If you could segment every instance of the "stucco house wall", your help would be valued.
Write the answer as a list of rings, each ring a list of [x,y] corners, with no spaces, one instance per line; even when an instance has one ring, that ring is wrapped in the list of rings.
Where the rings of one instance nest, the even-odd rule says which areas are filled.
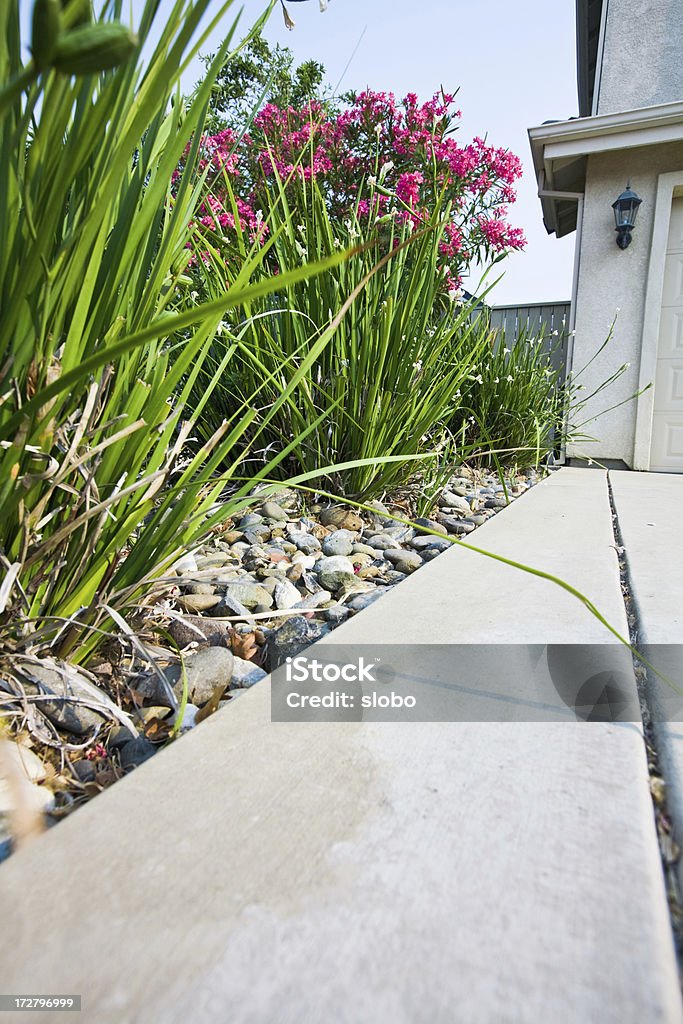
[[[597,108],[594,112],[600,114],[652,106],[683,98],[683,0],[608,0],[605,16],[602,64],[596,90]]]
[[[626,364],[630,364],[619,380],[591,401],[573,422],[589,420],[582,429],[596,438],[596,442],[573,440],[567,447],[567,457],[619,461],[634,469],[683,472],[683,351],[683,336],[673,335],[674,325],[683,320],[683,280],[679,282],[681,202],[676,203],[675,225],[676,241],[668,241],[672,201],[683,197],[683,0],[577,0],[577,78],[580,117],[545,122],[529,131],[545,228],[560,237],[577,230],[572,309],[574,335],[571,368],[586,397]],[[642,200],[630,246],[621,251],[616,244],[612,204],[629,183]],[[582,373],[605,340],[616,314],[613,335],[607,346]],[[636,400],[631,396],[653,382],[658,380]]]
[[[592,154],[587,162],[575,311],[573,370],[577,375],[594,355],[607,336],[612,319],[617,315],[612,340],[578,380],[584,387],[581,395],[588,395],[626,362],[631,365],[620,379],[587,405],[582,420],[629,398],[639,389],[644,315],[659,174],[683,170],[683,143],[677,143]],[[587,425],[585,431],[599,437],[599,443],[581,442],[569,443],[567,456],[618,459],[634,467],[635,417],[636,403],[631,401],[601,416],[599,422]],[[643,200],[631,246],[622,252],[615,243],[614,219],[611,204],[625,187],[628,179]]]

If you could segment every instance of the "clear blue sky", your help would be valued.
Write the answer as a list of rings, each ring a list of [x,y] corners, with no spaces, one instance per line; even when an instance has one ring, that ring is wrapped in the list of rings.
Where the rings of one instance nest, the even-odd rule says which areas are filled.
[[[526,130],[549,119],[562,119],[576,115],[575,49],[574,0],[489,0],[329,0],[328,10],[321,15],[317,0],[289,4],[288,8],[296,23],[294,31],[286,31],[280,7],[276,8],[266,29],[267,39],[291,47],[298,62],[312,57],[325,65],[331,85],[347,89],[369,87],[402,95],[411,91],[426,99],[442,85],[450,92],[459,87],[458,104],[463,112],[461,139],[487,134],[490,142],[512,149],[523,161],[525,174],[518,187],[519,199],[511,211],[511,221],[524,228],[528,241],[527,252],[510,256],[501,267],[506,273],[488,300],[498,304],[564,300],[570,298],[574,236],[559,240],[546,234],[542,221]],[[266,6],[265,0],[245,0],[232,6],[235,14],[243,8],[242,22],[245,30]],[[134,22],[144,0],[131,0]],[[188,88],[200,72],[200,66],[186,77]],[[25,18],[32,5],[30,0],[20,0]],[[214,11],[220,7],[220,0],[213,0]]]

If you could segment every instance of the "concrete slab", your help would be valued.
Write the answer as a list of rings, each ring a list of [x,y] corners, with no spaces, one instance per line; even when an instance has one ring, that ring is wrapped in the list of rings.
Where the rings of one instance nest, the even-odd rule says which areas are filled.
[[[674,474],[610,472],[610,480],[619,527],[625,550],[629,579],[638,617],[643,652],[660,672],[683,690],[683,546],[681,542],[681,519],[683,512],[683,476]],[[657,744],[663,772],[668,784],[668,797],[679,844],[683,836],[683,698],[653,675],[648,681],[650,703],[654,713]],[[679,865],[679,876],[683,884],[683,865]]]
[[[345,643],[351,634],[356,643],[607,643],[611,636],[576,598],[547,581],[498,562],[458,545],[422,568],[407,581],[332,634],[329,643]],[[564,467],[466,538],[466,544],[562,577],[595,602],[607,619],[625,636],[628,630],[618,578],[618,558],[615,550],[605,473]]]
[[[84,1022],[131,1024],[229,1021],[233,1024],[455,1024],[636,1024],[681,1021],[681,1003],[640,730],[631,723],[349,723],[272,724],[268,685],[264,682],[0,867],[0,905],[7,925],[0,934],[2,990],[83,993]],[[609,637],[580,605],[552,585],[457,547],[439,558],[333,634],[337,643],[600,642]],[[473,542],[564,576],[588,594],[621,630],[624,625],[605,474],[563,469],[475,533]]]
[[[647,641],[652,644],[683,644],[683,545],[681,541],[683,530],[683,475],[610,471],[609,477],[620,530],[625,547],[634,598],[638,607],[640,622]]]

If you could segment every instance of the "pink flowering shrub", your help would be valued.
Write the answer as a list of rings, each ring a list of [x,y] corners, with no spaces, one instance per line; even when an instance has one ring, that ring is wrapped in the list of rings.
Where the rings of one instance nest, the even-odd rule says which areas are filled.
[[[468,304],[451,304],[472,264],[487,265],[524,246],[523,234],[506,220],[522,165],[515,156],[480,139],[461,145],[453,135],[458,117],[453,96],[441,94],[421,105],[413,94],[398,102],[392,94],[366,91],[337,107],[314,98],[302,105],[267,103],[253,120],[248,136],[239,137],[228,127],[195,141],[203,180],[193,249],[195,282],[208,297],[219,296],[241,275],[272,275],[348,252],[347,258],[314,277],[291,285],[223,321],[196,386],[196,400],[203,405],[197,433],[207,438],[234,414],[240,403],[254,404],[254,421],[247,441],[251,459],[259,452],[276,453],[277,469],[285,478],[296,472],[325,473],[326,483],[344,495],[375,496],[433,465],[456,393],[464,388],[487,340],[474,336]],[[206,378],[222,378],[209,403],[201,402]],[[352,296],[352,309],[335,324],[335,316]]]
[[[398,102],[392,93],[365,91],[352,97],[346,106],[335,108],[314,99],[300,109],[267,103],[255,118],[250,133],[239,138],[229,128],[201,139],[200,169],[206,173],[207,193],[199,209],[198,226],[216,246],[262,242],[269,232],[261,211],[270,209],[272,195],[283,183],[294,218],[300,183],[315,180],[325,197],[331,217],[342,223],[352,214],[369,230],[391,218],[416,230],[429,223],[436,209],[448,211],[441,246],[443,284],[448,291],[458,288],[470,264],[491,262],[525,245],[524,232],[508,223],[508,208],[516,199],[514,184],[521,174],[521,161],[507,149],[493,147],[480,137],[463,145],[454,137],[460,112],[454,108],[454,96],[441,92],[421,105],[414,93]]]

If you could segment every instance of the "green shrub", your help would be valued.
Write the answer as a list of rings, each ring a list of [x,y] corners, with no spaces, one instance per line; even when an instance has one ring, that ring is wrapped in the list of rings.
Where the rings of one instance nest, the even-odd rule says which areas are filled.
[[[320,260],[354,243],[362,246],[359,252],[327,273],[278,291],[266,300],[243,307],[244,316],[224,320],[194,389],[198,400],[217,371],[223,373],[210,405],[205,403],[197,427],[203,437],[209,437],[223,417],[258,394],[259,446],[263,460],[291,445],[291,451],[279,468],[284,475],[315,470],[326,465],[362,460],[364,464],[328,472],[327,486],[350,497],[370,497],[400,484],[433,456],[433,434],[488,341],[470,323],[470,308],[443,301],[440,247],[449,206],[438,204],[429,226],[418,233],[390,218],[382,233],[364,228],[354,215],[341,224],[333,221],[316,183],[300,183],[296,207],[290,207],[282,189],[264,219],[275,237],[271,253],[281,271],[288,271],[309,259]],[[230,282],[230,266],[203,236],[207,250],[196,267],[209,294],[222,291]],[[302,375],[302,360],[309,355],[344,297],[359,292],[358,297],[330,340]],[[285,391],[291,396],[273,413],[271,404]],[[236,353],[226,362],[227,351]]]
[[[147,0],[141,16],[136,52],[103,74],[71,75],[46,66],[22,65],[18,0],[0,6],[0,208],[0,504],[0,559],[5,575],[0,587],[0,620],[4,640],[51,639],[62,656],[87,637],[75,656],[83,659],[96,641],[94,629],[111,623],[146,599],[153,581],[220,519],[243,505],[253,484],[232,456],[255,417],[249,405],[234,404],[228,422],[218,421],[200,452],[187,446],[195,426],[187,402],[224,311],[268,294],[276,285],[262,273],[249,283],[264,254],[247,252],[230,294],[216,292],[215,302],[194,308],[185,302],[191,219],[202,187],[197,154],[213,76],[226,60],[234,25],[188,110],[180,101],[178,78],[215,24],[228,13],[233,1],[224,2],[204,34],[192,43],[211,0],[179,0],[162,8],[156,0]],[[186,171],[171,194],[170,182],[184,152]],[[121,14],[121,2],[107,5],[102,27]],[[141,55],[154,27],[159,39],[147,58]],[[294,280],[324,268],[296,267]],[[227,483],[231,483],[230,500],[215,506]],[[203,377],[206,401],[215,382]],[[79,66],[95,66],[82,52]]]
[[[513,338],[503,330],[491,331],[486,315],[478,319],[476,331],[490,336],[481,361],[473,366],[468,378],[455,396],[455,410],[448,424],[461,443],[471,445],[474,460],[485,465],[513,465],[520,469],[541,466],[561,444],[565,434],[564,423],[565,390],[563,386],[563,370],[553,363],[552,352],[560,343],[560,339],[533,337],[526,330]]]
[[[450,431],[457,439],[460,446],[469,447],[471,460],[487,466],[513,466],[519,469],[543,466],[569,443],[587,445],[586,455],[590,455],[590,444],[596,440],[586,429],[614,406],[607,406],[589,418],[585,418],[587,403],[604,393],[608,400],[611,386],[628,370],[628,364],[621,365],[588,395],[581,379],[586,366],[566,373],[560,349],[567,343],[558,333],[533,335],[526,329],[514,337],[500,329],[491,331],[488,318],[483,314],[477,320],[476,333],[488,337],[484,358],[473,368],[465,383],[455,395],[454,409],[447,422]],[[611,341],[615,325],[613,321],[607,336],[599,346],[587,365],[591,363]],[[618,404],[630,401],[643,392],[638,392]]]

